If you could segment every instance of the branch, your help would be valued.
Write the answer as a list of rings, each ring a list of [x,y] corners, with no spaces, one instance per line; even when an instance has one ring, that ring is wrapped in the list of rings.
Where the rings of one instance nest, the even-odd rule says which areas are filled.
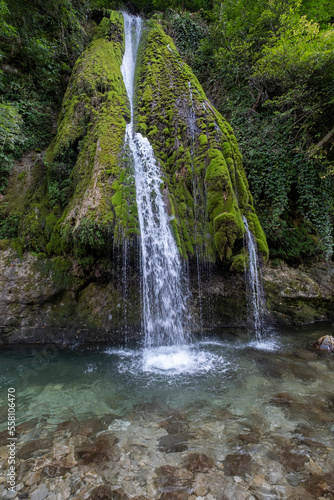
[[[317,144],[310,149],[309,154],[310,157],[314,156],[314,155],[323,145],[329,141],[334,134],[334,126],[331,131],[326,134]]]

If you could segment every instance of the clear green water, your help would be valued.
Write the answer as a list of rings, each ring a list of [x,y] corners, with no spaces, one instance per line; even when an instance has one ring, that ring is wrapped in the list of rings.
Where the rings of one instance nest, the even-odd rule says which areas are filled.
[[[332,334],[331,324],[308,328],[296,328],[278,332],[263,344],[253,344],[242,330],[223,330],[196,341],[187,353],[158,351],[148,356],[137,346],[114,348],[106,344],[63,348],[50,345],[45,347],[28,346],[2,349],[0,385],[4,397],[8,387],[16,388],[17,410],[17,423],[21,424],[37,417],[38,421],[31,432],[18,433],[19,442],[26,442],[34,436],[53,436],[59,423],[110,417],[107,431],[116,435],[122,453],[133,461],[133,467],[148,471],[164,464],[179,465],[187,452],[204,453],[213,459],[218,468],[225,469],[224,478],[240,476],[242,482],[265,471],[279,471],[281,487],[287,488],[286,493],[271,498],[292,498],[289,488],[299,488],[313,477],[308,468],[312,459],[319,476],[334,472],[334,355],[308,351],[308,346],[322,335]],[[186,429],[189,434],[182,450],[165,449],[159,445],[161,437],[176,432],[165,430],[168,419],[179,421],[176,434]],[[239,468],[226,475],[226,456],[240,453],[250,455],[252,465],[247,473]],[[134,437],[142,443],[143,449],[139,458],[131,458]],[[132,485],[123,477],[120,469],[118,478],[129,495],[134,494]],[[6,407],[4,403],[0,409],[2,432],[6,427]],[[297,467],[292,460],[297,457]]]

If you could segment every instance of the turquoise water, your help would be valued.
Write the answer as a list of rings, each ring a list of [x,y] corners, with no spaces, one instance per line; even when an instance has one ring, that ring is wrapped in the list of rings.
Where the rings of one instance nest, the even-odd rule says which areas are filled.
[[[69,440],[69,434],[59,434],[59,424],[69,421],[83,423],[89,420],[109,422],[103,426],[96,426],[96,435],[101,432],[112,432],[118,441],[119,453],[130,456],[130,467],[139,468],[144,475],[164,464],[179,466],[187,452],[204,453],[214,461],[217,486],[222,474],[227,482],[238,476],[236,487],[250,487],[247,478],[276,469],[278,479],[266,480],[276,492],[272,498],[293,498],[289,489],[303,488],[315,476],[309,471],[313,468],[322,478],[334,471],[334,355],[308,351],[309,345],[321,336],[332,332],[331,324],[277,331],[264,343],[250,342],[244,330],[220,330],[195,341],[191,347],[183,349],[159,348],[153,351],[145,351],[140,346],[114,347],[104,344],[65,348],[54,346],[22,346],[2,348],[0,382],[1,392],[5,397],[8,387],[16,388],[17,422],[24,431],[18,431],[18,446],[40,436]],[[245,472],[239,462],[231,468],[228,456],[239,456],[251,461],[252,466]],[[133,487],[119,469],[117,479],[131,499]],[[134,435],[141,444],[140,460],[131,457]],[[1,405],[1,432],[6,428],[6,406]],[[173,444],[173,439],[186,431],[181,447]],[[144,486],[139,486],[135,493],[148,494],[148,478]],[[24,423],[36,419],[32,429],[26,431]],[[286,492],[280,497],[276,490],[278,484]]]

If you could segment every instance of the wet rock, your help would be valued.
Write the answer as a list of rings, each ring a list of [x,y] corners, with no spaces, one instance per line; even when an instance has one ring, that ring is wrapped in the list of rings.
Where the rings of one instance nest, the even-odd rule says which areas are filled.
[[[305,482],[305,486],[306,490],[310,493],[316,498],[326,495],[334,491],[333,484],[333,480],[328,477],[315,476],[317,477],[312,477]]]
[[[158,500],[188,500],[189,498],[189,494],[184,492],[176,491],[172,491],[170,492],[166,492],[161,494],[158,498]]]
[[[180,452],[184,451],[188,449],[188,440],[194,436],[188,432],[184,432],[182,433],[174,434],[170,434],[166,436],[162,436],[159,440],[158,449],[161,451],[168,453]]]
[[[290,447],[286,447],[286,448],[282,450],[280,457],[283,465],[289,471],[299,471],[303,469],[305,463],[310,459],[298,450],[294,448]]]
[[[193,478],[193,474],[187,470],[168,465],[166,465],[155,469],[156,476],[155,484],[158,490],[158,496],[159,500],[187,500],[191,492],[191,485]]]
[[[16,432],[19,434],[27,433],[31,431],[36,428],[39,423],[39,419],[38,418],[34,418],[17,426],[16,428]],[[42,422],[46,422],[45,418]]]
[[[188,431],[189,425],[187,421],[185,419],[180,413],[176,412],[171,414],[168,418],[159,423],[159,427],[163,428],[164,429],[169,433],[167,434],[179,434]]]
[[[90,493],[88,500],[113,500],[113,498],[118,499],[116,491],[115,493],[115,497],[113,497],[113,493],[110,486],[102,485],[93,489]],[[127,496],[122,499],[126,500],[128,498]]]
[[[323,471],[319,464],[311,458],[309,462],[305,465],[305,469],[309,471],[311,475],[318,476],[322,475],[323,473]]]
[[[63,432],[64,431],[68,431],[72,433],[75,429],[76,430],[79,424],[79,421],[77,420],[70,420],[59,423],[57,426],[57,429],[55,430]]]
[[[37,489],[33,491],[30,495],[30,500],[43,500],[48,496],[49,492],[49,490],[44,483],[43,483],[39,485]]]
[[[188,455],[185,460],[185,468],[194,473],[194,472],[198,472],[202,473],[207,471],[215,466],[214,462],[211,458],[206,455],[202,453],[193,453],[189,455]]]
[[[7,430],[0,432],[0,446],[6,446],[8,443],[8,430]],[[7,419],[7,414],[6,417]]]
[[[33,486],[35,484],[40,481],[41,477],[41,471],[37,471],[32,473],[31,473],[26,481],[25,480],[25,485],[29,486]]]
[[[206,495],[209,489],[210,478],[206,475],[202,473],[198,473],[200,474],[197,474],[195,480],[192,485],[192,488],[196,496],[202,497]]]
[[[98,418],[93,418],[80,422],[75,430],[76,434],[89,437],[94,436],[99,432],[103,430],[104,426]]]
[[[312,449],[325,450],[327,449],[326,445],[311,438],[303,437],[299,437],[301,438],[297,438],[297,443],[305,445]]]
[[[51,438],[43,438],[41,439],[35,440],[28,442],[21,447],[18,451],[16,455],[18,459],[26,459],[32,456],[39,456],[45,454],[49,451],[52,446],[53,442]]]
[[[238,435],[237,439],[238,439],[241,441],[248,443],[257,443],[259,442],[261,438],[261,434],[257,432],[251,432],[247,433],[242,433]]]
[[[292,398],[289,394],[284,392],[281,392],[276,394],[269,400],[270,404],[272,404],[280,406],[285,406],[290,405],[293,403],[293,399]]]
[[[168,407],[163,401],[155,397],[148,401],[143,401],[134,405],[133,408],[134,414],[137,415],[140,413],[144,415],[153,415],[151,414],[160,415],[161,417],[165,417],[169,414],[173,412],[173,409]]]
[[[109,415],[105,415],[100,419],[101,425],[105,428],[106,428],[116,420],[122,418],[118,415],[114,414],[107,414]]]
[[[258,367],[263,373],[267,378],[281,379],[284,374],[284,369],[277,363],[273,359],[269,359],[269,357],[264,357],[262,353],[255,352],[253,354],[255,360]]]
[[[311,361],[315,359],[317,355],[313,352],[309,350],[305,349],[304,349],[297,351],[296,354],[297,357],[302,359],[306,361]]]
[[[325,335],[318,339],[312,346],[314,348],[321,351],[329,352],[333,352],[334,350],[334,337],[329,335]]]
[[[252,462],[251,456],[248,454],[228,454],[223,462],[224,466],[224,470],[225,474],[232,476],[243,476],[247,471],[248,473]]]
[[[115,446],[118,442],[118,440],[113,434],[105,433],[99,435],[93,444],[89,444],[78,446],[75,450],[75,457],[81,464],[86,465],[93,463],[93,462],[99,465],[101,465],[107,462],[115,460],[118,454],[115,449]]]
[[[225,407],[216,408],[214,409],[213,414],[217,419],[222,420],[231,420],[235,419],[235,415],[229,410],[229,406]]]
[[[62,476],[68,472],[69,472],[71,468],[58,465],[49,465],[45,467],[41,470],[41,472],[42,476],[46,477],[51,478]]]

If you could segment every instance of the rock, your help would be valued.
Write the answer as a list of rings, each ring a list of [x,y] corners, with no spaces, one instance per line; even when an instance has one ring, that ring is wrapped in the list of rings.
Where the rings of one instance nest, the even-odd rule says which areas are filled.
[[[163,428],[164,429],[169,433],[167,434],[179,434],[188,431],[189,425],[182,415],[177,412],[174,413],[167,417],[167,419],[160,422],[159,427]]]
[[[189,455],[188,455],[185,460],[185,468],[192,472],[202,472],[200,473],[206,472],[210,469],[214,467],[215,465],[214,461],[209,457],[203,453],[193,453]]]
[[[30,486],[34,485],[35,484],[40,481],[41,475],[41,471],[36,471],[31,474],[25,482],[25,485]]]
[[[99,465],[102,465],[111,461],[115,460],[118,454],[115,449],[115,445],[118,443],[118,439],[112,434],[107,432],[99,435],[93,444],[89,444],[83,445],[76,447],[75,452],[75,456],[79,463],[86,465],[93,463],[93,462]]]
[[[158,449],[161,451],[168,453],[180,452],[184,451],[188,449],[188,440],[192,438],[192,434],[186,432],[183,433],[175,434],[170,434],[166,436],[162,436],[159,440]]]
[[[30,432],[31,430],[35,429],[39,422],[39,420],[38,418],[34,418],[17,426],[16,428],[16,432],[19,434]]]
[[[49,490],[44,483],[43,483],[39,485],[37,489],[33,491],[30,495],[30,500],[43,500],[48,496],[49,492]]]
[[[306,490],[313,495],[314,495],[314,498],[319,498],[317,497],[328,495],[328,494],[333,492],[334,491],[333,484],[329,484],[334,481],[332,480],[331,482],[330,478],[320,476],[316,476],[306,480],[305,485]]]
[[[30,441],[24,444],[18,451],[16,455],[18,459],[26,459],[32,456],[39,456],[48,453],[53,444],[53,440],[50,438],[43,438],[36,440]]]
[[[244,442],[249,443],[257,443],[260,441],[261,435],[260,433],[256,432],[251,432],[249,433],[245,433],[239,434],[238,439]]]
[[[305,463],[310,459],[293,447],[287,446],[282,451],[281,455],[281,459],[285,468],[289,471],[299,471],[303,469]]]
[[[102,485],[93,489],[90,493],[88,500],[113,500],[114,498],[118,500],[118,499],[127,500],[128,496],[124,496],[122,497],[117,495],[117,492],[112,491],[110,486]]]
[[[281,406],[291,405],[293,402],[293,400],[291,396],[287,393],[282,392],[274,395],[270,400],[270,404]]]
[[[196,475],[195,481],[193,482],[192,486],[194,493],[198,496],[205,496],[207,493],[209,489],[210,479],[212,478],[208,478],[206,474],[201,473]]]
[[[191,486],[193,478],[193,474],[184,469],[168,465],[165,465],[155,469],[156,475],[155,484],[161,496],[158,496],[159,499],[170,500],[174,499],[181,500],[187,500],[191,491]]]
[[[46,477],[51,478],[62,476],[68,472],[69,472],[71,468],[58,465],[50,464],[52,465],[48,465],[41,470],[41,472],[42,476]]]
[[[334,337],[329,335],[325,335],[318,339],[312,346],[314,348],[321,351],[329,352],[333,352],[334,350]]]
[[[305,469],[309,471],[311,474],[312,475],[319,476],[323,474],[323,471],[319,464],[311,458],[309,462],[305,465]]]
[[[225,474],[232,476],[243,476],[247,472],[249,472],[250,467],[252,460],[250,454],[228,454],[223,462],[224,466],[224,470]]]

